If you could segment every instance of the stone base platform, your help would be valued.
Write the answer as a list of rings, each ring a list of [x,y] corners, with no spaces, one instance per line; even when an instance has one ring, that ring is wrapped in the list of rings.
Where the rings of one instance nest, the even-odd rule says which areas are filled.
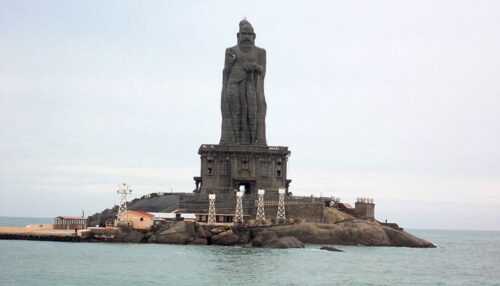
[[[256,195],[258,189],[264,189],[267,193],[272,192],[276,192],[281,188],[288,189],[291,180],[287,180],[287,163],[290,152],[287,147],[277,146],[241,145],[230,145],[202,144],[198,152],[200,156],[201,164],[201,172],[200,176],[194,177],[196,188],[194,192],[204,194],[212,193],[217,194],[227,194],[234,193],[235,190],[243,190],[245,194],[251,196]]]

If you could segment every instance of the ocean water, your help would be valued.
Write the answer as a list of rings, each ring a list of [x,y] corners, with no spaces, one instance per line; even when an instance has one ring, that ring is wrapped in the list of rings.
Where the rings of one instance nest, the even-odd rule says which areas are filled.
[[[341,253],[320,250],[318,245],[309,245],[304,249],[260,249],[235,247],[138,244],[77,243],[0,240],[0,285],[45,285],[49,286],[88,285],[249,285],[455,285],[500,285],[500,232],[471,231],[411,230],[413,234],[432,241],[439,246],[434,249],[418,249],[406,248],[337,246],[345,251]],[[35,221],[22,219],[0,218],[0,225],[23,225]],[[51,222],[43,219],[36,223]]]

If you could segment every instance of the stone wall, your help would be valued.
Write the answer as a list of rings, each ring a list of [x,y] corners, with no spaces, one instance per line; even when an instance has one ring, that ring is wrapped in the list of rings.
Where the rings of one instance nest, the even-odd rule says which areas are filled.
[[[288,212],[287,217],[292,218],[299,219],[303,220],[307,222],[314,222],[319,223],[323,222],[323,214],[324,204],[320,202],[318,203],[308,203],[288,204],[286,210]]]
[[[179,210],[190,213],[208,213],[208,194],[204,193],[168,193],[161,196],[132,201],[129,205],[129,209],[134,210],[140,210],[154,212],[171,212],[175,210]],[[308,198],[294,197],[285,197],[286,212],[286,216],[290,218],[301,219],[310,222],[323,222],[323,216],[324,202]],[[235,192],[229,193],[220,193],[216,195],[215,205],[217,214],[233,214],[235,210],[236,199]],[[277,192],[266,192],[264,199],[265,201],[266,218],[276,218],[278,202],[278,196]],[[252,219],[255,218],[257,205],[257,195],[253,194],[248,194],[243,196],[243,207],[245,215],[249,215]]]

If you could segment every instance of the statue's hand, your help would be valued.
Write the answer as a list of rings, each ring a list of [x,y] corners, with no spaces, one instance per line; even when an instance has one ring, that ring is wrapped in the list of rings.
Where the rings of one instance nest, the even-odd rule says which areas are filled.
[[[248,72],[253,72],[262,73],[263,71],[263,70],[262,66],[255,63],[248,63],[243,65],[244,70]]]
[[[263,73],[263,67],[261,65],[257,64],[255,64],[255,68],[256,72],[261,73]]]

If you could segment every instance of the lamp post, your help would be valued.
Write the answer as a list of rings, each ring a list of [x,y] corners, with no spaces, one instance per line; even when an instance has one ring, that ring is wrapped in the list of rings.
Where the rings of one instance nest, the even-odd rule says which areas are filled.
[[[236,204],[234,220],[233,219],[233,224],[242,224],[243,222],[243,207],[242,203],[243,191],[236,191]]]
[[[266,220],[265,216],[264,199],[265,190],[263,189],[259,189],[258,192],[257,209],[256,218],[256,222],[259,223],[264,224]]]
[[[278,204],[277,214],[276,219],[277,223],[286,222],[285,203],[285,197],[286,189],[282,188],[281,187],[278,191],[279,195]]]
[[[216,218],[215,203],[216,195],[214,194],[209,194],[209,208],[207,222],[208,224],[212,224],[216,223]]]

